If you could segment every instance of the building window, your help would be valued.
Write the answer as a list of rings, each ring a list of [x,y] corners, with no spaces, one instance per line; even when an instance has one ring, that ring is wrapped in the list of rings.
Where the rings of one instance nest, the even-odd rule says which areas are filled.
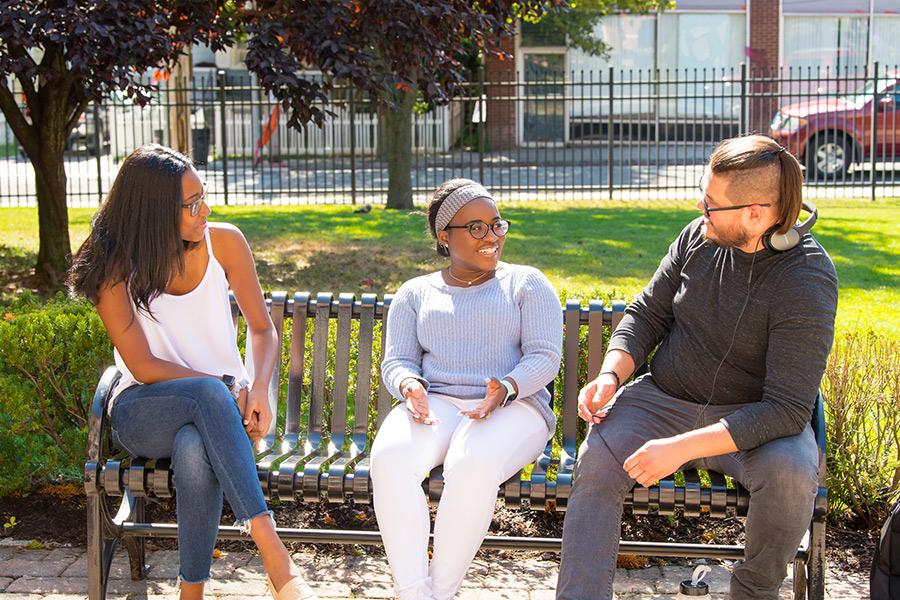
[[[854,73],[860,71],[865,67],[868,57],[868,17],[850,16],[826,16],[792,15],[784,17],[783,52],[783,63],[789,75],[802,76],[810,74],[814,77],[847,72]]]

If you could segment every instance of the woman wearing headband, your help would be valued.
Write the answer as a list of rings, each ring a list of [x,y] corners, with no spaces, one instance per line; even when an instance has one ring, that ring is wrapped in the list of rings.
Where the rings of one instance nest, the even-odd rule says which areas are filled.
[[[561,357],[562,317],[559,300],[547,278],[535,268],[499,262],[510,223],[502,219],[488,190],[468,179],[453,179],[439,186],[428,208],[428,225],[439,255],[449,258],[448,267],[402,284],[389,308],[381,381],[401,403],[385,419],[374,442],[371,455],[374,507],[400,600],[445,600],[454,596],[490,525],[499,486],[539,455],[556,426],[546,385],[557,375]],[[444,489],[435,520],[433,559],[428,563],[429,513],[421,483],[434,467],[443,464]]]

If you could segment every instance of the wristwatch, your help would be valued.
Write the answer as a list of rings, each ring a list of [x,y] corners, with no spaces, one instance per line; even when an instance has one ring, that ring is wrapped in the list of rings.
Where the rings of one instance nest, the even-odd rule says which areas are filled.
[[[511,402],[515,400],[517,396],[517,393],[514,387],[510,382],[505,379],[499,379],[500,383],[506,388],[506,394],[505,399],[501,402],[500,407],[504,407],[508,406]]]
[[[228,389],[236,401],[237,400],[241,391],[245,388],[249,387],[250,383],[246,378],[241,378],[240,380],[236,380],[235,376],[228,374],[222,374],[221,379]]]
[[[235,376],[228,374],[223,374],[220,378],[221,380],[232,393],[234,395],[233,389],[235,385],[236,380]]]

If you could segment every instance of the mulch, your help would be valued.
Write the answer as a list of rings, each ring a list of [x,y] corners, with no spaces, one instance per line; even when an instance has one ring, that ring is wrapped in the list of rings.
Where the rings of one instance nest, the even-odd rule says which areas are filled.
[[[17,495],[0,498],[0,517],[5,524],[15,517],[15,527],[4,527],[3,535],[25,540],[37,540],[47,545],[84,545],[86,537],[85,500],[81,487],[73,483],[44,485],[25,495]],[[626,511],[623,523],[623,539],[726,544],[744,542],[742,520],[732,517],[721,519],[650,516],[636,518]],[[371,505],[335,505],[323,501],[317,504],[298,504],[273,501],[271,507],[280,526],[299,528],[376,530],[377,525]],[[878,535],[877,531],[856,531],[832,526],[827,529],[827,556],[830,567],[852,572],[868,573]],[[490,528],[493,535],[544,537],[559,537],[562,533],[563,513],[506,508],[498,505]],[[148,505],[148,519],[159,522],[175,522],[174,500],[163,501],[153,500]],[[314,551],[335,554],[379,554],[384,551],[379,547],[366,547],[317,544]],[[677,564],[677,560],[648,559],[644,557],[620,557],[620,566],[639,567],[654,562]],[[249,542],[219,542],[219,548],[233,550],[250,548]],[[175,540],[153,540],[149,542],[151,548],[175,548]],[[234,520],[226,505],[222,523],[232,524]],[[501,555],[515,556],[525,554],[505,551]],[[547,553],[546,558],[556,558],[557,553]],[[300,550],[304,545],[295,544],[295,549]]]

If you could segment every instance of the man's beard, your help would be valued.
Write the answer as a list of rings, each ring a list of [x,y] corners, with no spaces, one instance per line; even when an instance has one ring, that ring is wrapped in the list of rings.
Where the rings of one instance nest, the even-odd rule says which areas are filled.
[[[722,248],[739,248],[744,246],[749,242],[751,235],[742,227],[738,228],[737,232],[731,231],[724,234],[707,222],[705,230],[703,234],[704,239]],[[714,233],[715,237],[710,236],[711,231]]]

